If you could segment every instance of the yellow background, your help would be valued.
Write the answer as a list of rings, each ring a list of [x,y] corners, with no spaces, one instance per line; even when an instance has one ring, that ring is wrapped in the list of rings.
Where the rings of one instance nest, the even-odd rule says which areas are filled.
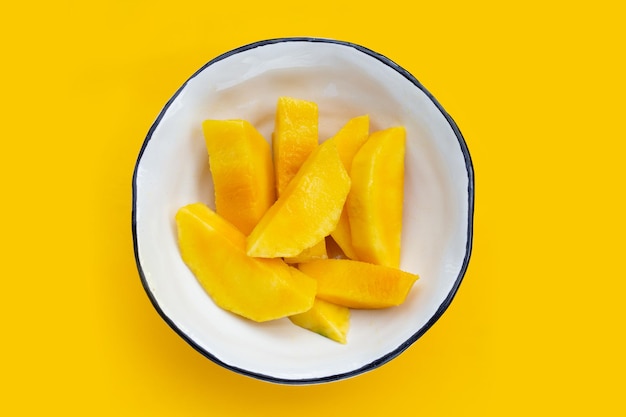
[[[625,245],[624,199],[625,105],[625,14],[619,2],[525,1],[360,2],[319,0],[314,2],[110,1],[37,1],[1,6],[0,31],[2,50],[0,111],[2,204],[0,315],[2,321],[0,415],[239,416],[404,415],[431,416],[472,415],[624,415]],[[321,36],[356,42],[384,54],[414,74],[439,100],[457,122],[469,145],[477,177],[474,249],[468,273],[451,307],[429,332],[398,358],[373,372],[333,384],[304,387],[274,385],[234,374],[205,359],[175,334],[154,311],[141,285],[134,261],[130,222],[132,169],[147,130],[166,101],[193,72],[216,55],[257,40],[285,36]]]

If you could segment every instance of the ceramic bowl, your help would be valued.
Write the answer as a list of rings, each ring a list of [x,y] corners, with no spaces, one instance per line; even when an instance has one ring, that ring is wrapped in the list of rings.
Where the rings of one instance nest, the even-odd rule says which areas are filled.
[[[359,45],[335,40],[312,38],[283,38],[257,42],[228,52],[211,60],[188,79],[165,105],[148,132],[138,157],[133,178],[132,227],[136,260],[142,283],[153,305],[165,321],[196,350],[221,366],[250,377],[281,384],[312,384],[341,380],[370,371],[390,361],[419,339],[449,307],[465,273],[471,253],[474,187],[473,171],[467,146],[457,126],[444,109],[416,78],[388,58]],[[288,319],[259,324],[224,311],[215,305],[183,262],[179,254],[174,217],[179,207],[194,202],[203,202],[214,208],[213,188],[201,126],[203,119],[241,118],[250,121],[269,141],[273,130],[276,103],[279,96],[291,96],[318,103],[320,141],[330,137],[353,116],[370,114],[371,131],[402,124],[407,132],[405,187],[401,269],[421,275],[403,305],[385,310],[353,310],[347,345],[340,344],[293,325]]]

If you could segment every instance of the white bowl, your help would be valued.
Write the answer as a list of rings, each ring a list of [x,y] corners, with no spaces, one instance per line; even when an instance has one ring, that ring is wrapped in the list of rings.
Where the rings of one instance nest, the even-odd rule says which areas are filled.
[[[356,376],[384,364],[405,350],[430,328],[451,303],[467,268],[471,252],[474,190],[473,168],[466,144],[456,124],[429,92],[409,73],[387,58],[359,45],[334,40],[311,38],[283,38],[263,41],[244,46],[216,57],[191,76],[166,104],[149,131],[141,149],[134,172],[132,224],[136,261],[144,288],[157,311],[178,334],[209,359],[233,371],[266,381],[287,384],[309,384],[333,381]],[[397,125],[405,126],[407,133],[406,170],[401,269],[421,275],[404,304],[398,307],[375,311],[353,310],[347,345],[342,345],[296,326],[287,319],[262,324],[254,323],[222,310],[213,303],[181,259],[178,248],[174,217],[177,209],[186,204],[201,201],[214,208],[213,188],[201,126],[203,119],[242,118],[248,120],[270,141],[276,104],[279,96],[291,96],[316,102],[319,106],[320,140],[327,139],[352,117],[368,113],[371,120],[371,131]]]

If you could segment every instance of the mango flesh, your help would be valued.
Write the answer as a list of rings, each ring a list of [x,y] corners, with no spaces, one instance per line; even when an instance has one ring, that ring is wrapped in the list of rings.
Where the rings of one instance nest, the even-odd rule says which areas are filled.
[[[313,261],[299,265],[299,269],[307,275],[317,280],[317,298],[336,304],[351,308],[362,309],[377,309],[397,306],[403,303],[413,285],[420,276],[394,268],[364,262],[345,259],[328,259]]]
[[[402,224],[402,216],[404,188],[405,129],[401,127],[394,127],[373,133],[358,151],[353,159],[350,174],[352,186],[346,203],[352,237],[352,245],[359,260],[390,267],[399,268]]]
[[[284,96],[278,98],[275,120],[275,128],[272,138],[272,146],[274,159],[276,186],[276,193],[279,197],[297,173],[306,159],[318,145],[318,107],[316,103]],[[291,263],[303,262],[313,259],[327,258],[324,245],[320,243],[314,247],[306,249],[293,259],[285,259]]]
[[[318,107],[316,103],[289,97],[281,97],[278,99],[275,120],[275,128],[272,138],[272,144],[275,169],[276,192],[279,197],[297,173],[304,162],[310,154],[318,145]]]
[[[347,344],[347,335],[350,323],[350,312],[348,308],[334,304],[320,299],[316,299],[311,309],[303,313],[288,317],[294,324],[342,344]]]
[[[202,203],[196,203],[180,208],[176,215],[179,248],[183,260],[212,299],[219,307],[254,321],[261,322],[287,317],[309,310],[313,304],[316,292],[316,281],[286,264],[280,259],[264,259],[252,258],[246,255],[246,237],[235,227]]]
[[[297,264],[311,261],[317,259],[327,259],[328,257],[327,248],[325,239],[321,239],[323,240],[313,246],[309,248],[305,249],[299,254],[293,257],[285,257],[284,261],[289,264]]]
[[[337,134],[328,140],[335,142],[341,159],[347,172],[350,173],[353,159],[355,155],[368,138],[369,134],[369,115],[363,115],[349,120],[340,130]],[[334,240],[348,258],[357,260],[358,258],[352,244],[352,237],[347,207],[344,205],[339,221],[335,229],[331,234]]]
[[[280,257],[293,257],[321,241],[335,228],[350,188],[350,179],[341,161],[335,143],[326,141],[315,149],[278,199],[270,208],[252,231],[247,240],[247,255],[255,257],[271,258]]]
[[[214,185],[216,212],[238,228],[245,235],[249,234],[269,207],[275,202],[274,171],[270,146],[260,133],[248,122],[243,120],[205,120],[202,125],[206,144],[209,156],[209,162]]]

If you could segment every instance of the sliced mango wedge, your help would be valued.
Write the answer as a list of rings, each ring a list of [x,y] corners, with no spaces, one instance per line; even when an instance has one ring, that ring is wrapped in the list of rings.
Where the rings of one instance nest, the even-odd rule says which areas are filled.
[[[348,173],[350,173],[353,159],[355,155],[368,138],[369,134],[369,115],[363,115],[351,119],[341,128],[337,134],[328,140],[335,142],[342,162]],[[358,256],[352,245],[352,237],[347,207],[344,205],[339,221],[335,229],[331,234],[334,240],[348,258],[356,260]]]
[[[317,280],[317,298],[350,308],[363,309],[377,309],[398,306],[404,302],[410,290],[420,276],[394,268],[364,262],[345,259],[328,259],[315,261],[299,265],[299,269],[307,275]]]
[[[274,132],[272,138],[272,142],[275,170],[276,189],[277,195],[281,195],[312,151],[318,146],[318,107],[316,103],[289,97],[279,97],[277,104]]]
[[[358,259],[364,261],[396,268],[400,267],[400,256],[404,187],[405,130],[403,127],[394,127],[372,133],[353,158],[350,174],[352,186],[346,203],[352,238],[352,245]]]
[[[325,142],[319,146],[307,159],[285,190],[262,218],[247,238],[247,252],[248,256],[269,258],[282,257],[293,257],[321,241],[334,230],[338,221],[350,187],[350,179],[340,159],[336,145],[332,142]]]
[[[245,235],[249,234],[267,210],[275,202],[274,171],[270,146],[260,133],[248,122],[244,120],[205,120],[202,125],[206,144],[209,156],[209,163],[214,185],[216,212],[233,224]]]
[[[320,299],[316,299],[311,309],[303,313],[291,316],[289,318],[291,322],[298,326],[316,333],[342,344],[347,344],[347,335],[350,324],[350,312],[348,308],[331,303]]]
[[[183,260],[209,295],[217,305],[224,309],[254,321],[261,322],[290,316],[309,310],[313,304],[316,292],[316,281],[294,268],[287,265],[280,259],[261,259],[248,257],[245,252],[246,238],[239,230],[201,202],[181,207],[176,215],[179,248]]]

